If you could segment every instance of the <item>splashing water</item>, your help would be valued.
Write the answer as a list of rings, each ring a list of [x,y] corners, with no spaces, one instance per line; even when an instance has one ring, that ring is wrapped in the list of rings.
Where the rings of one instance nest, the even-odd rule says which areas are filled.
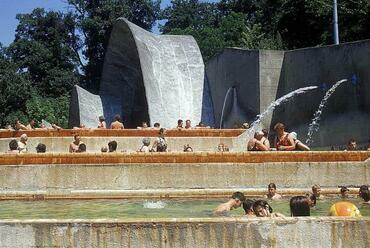
[[[308,130],[306,144],[311,144],[313,140],[312,139],[312,135],[319,130],[320,126],[319,121],[320,121],[323,110],[325,107],[328,100],[338,87],[343,83],[349,80],[345,79],[343,79],[334,84],[326,93],[319,106],[316,112],[315,113],[313,118],[310,124],[309,123],[309,128]]]
[[[283,103],[287,102],[289,100],[293,97],[307,92],[308,91],[313,90],[319,88],[316,86],[310,86],[306,87],[300,88],[289,93],[281,97],[273,102],[259,115],[257,115],[257,119],[252,123],[250,128],[245,132],[237,138],[241,143],[238,144],[237,147],[243,149],[245,142],[249,142],[248,141],[254,134],[260,126],[261,121],[267,116],[275,110],[275,108]]]
[[[165,202],[161,201],[154,202],[152,201],[146,201],[148,202],[144,202],[143,206],[144,208],[155,209],[160,209],[165,208],[166,204]]]
[[[224,112],[226,104],[226,102],[231,91],[232,89],[233,91],[234,87],[230,87],[227,91],[225,95],[224,102],[223,101],[223,106],[221,114],[220,123],[220,129],[222,128],[224,116]]]

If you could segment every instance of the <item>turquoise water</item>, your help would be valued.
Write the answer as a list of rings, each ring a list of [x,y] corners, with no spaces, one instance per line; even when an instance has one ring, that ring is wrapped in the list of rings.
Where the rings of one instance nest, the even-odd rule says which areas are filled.
[[[0,201],[0,219],[77,219],[112,218],[178,218],[201,217],[213,217],[212,210],[228,199],[208,199],[204,200],[192,199],[174,199],[170,200],[145,200],[141,201],[133,200],[57,200],[35,201]],[[326,216],[331,205],[341,199],[335,198],[328,198],[326,199],[317,201],[317,206],[311,210],[311,216]],[[280,201],[269,201],[274,211],[290,217],[289,208],[289,199],[284,199]],[[356,198],[351,198],[346,200],[352,202],[360,209],[363,216],[370,216],[370,204],[362,204],[360,200]],[[243,208],[239,208],[230,212],[230,216],[242,216],[244,212]]]

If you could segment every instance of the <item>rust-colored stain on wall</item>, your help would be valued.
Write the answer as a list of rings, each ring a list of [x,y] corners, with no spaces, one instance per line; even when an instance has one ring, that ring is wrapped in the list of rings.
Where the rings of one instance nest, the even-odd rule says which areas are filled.
[[[16,165],[39,164],[112,164],[135,163],[258,163],[281,162],[326,162],[349,161],[364,161],[370,157],[370,151],[357,151],[353,152],[333,151],[314,151],[312,152],[205,152],[185,153],[181,152],[153,153],[116,153],[112,154],[100,153],[81,153],[71,154],[67,153],[31,154],[4,154],[0,155],[0,165]]]

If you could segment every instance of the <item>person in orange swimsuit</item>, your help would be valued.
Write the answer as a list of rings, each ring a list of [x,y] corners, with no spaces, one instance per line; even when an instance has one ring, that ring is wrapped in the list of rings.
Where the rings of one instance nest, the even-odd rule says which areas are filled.
[[[277,150],[282,151],[291,151],[296,149],[296,143],[295,143],[293,138],[290,136],[288,132],[285,132],[285,125],[281,123],[277,123],[274,127],[274,129],[276,132],[277,136],[276,136],[274,144]]]

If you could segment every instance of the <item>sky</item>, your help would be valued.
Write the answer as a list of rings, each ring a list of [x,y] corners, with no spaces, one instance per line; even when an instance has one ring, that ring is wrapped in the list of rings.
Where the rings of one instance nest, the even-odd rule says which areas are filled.
[[[68,5],[66,0],[0,0],[0,42],[3,46],[7,46],[13,41],[18,21],[16,18],[16,14],[21,13],[30,13],[33,9],[38,7],[43,8],[47,10],[68,11]],[[163,8],[170,4],[170,0],[162,0],[161,7]],[[153,32],[159,33],[158,27],[154,27]],[[209,0],[209,2],[215,2],[218,0]]]

